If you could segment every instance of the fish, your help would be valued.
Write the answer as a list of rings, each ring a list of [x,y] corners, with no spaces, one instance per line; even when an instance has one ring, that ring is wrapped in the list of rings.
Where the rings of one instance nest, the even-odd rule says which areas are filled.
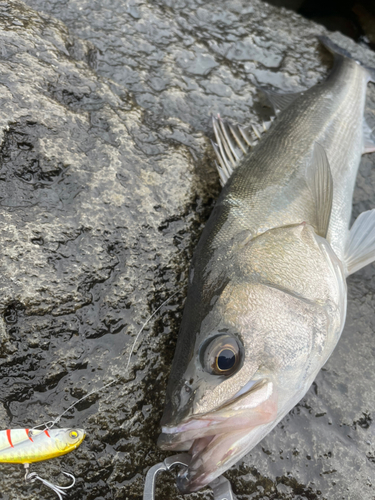
[[[268,90],[268,97],[275,109],[276,117],[254,148],[250,129],[232,125],[218,118],[213,120],[217,144],[218,170],[223,187],[195,251],[190,268],[187,296],[167,389],[165,407],[158,444],[163,450],[188,451],[191,457],[190,465],[179,473],[176,484],[182,493],[195,492],[210,483],[237,462],[268,434],[305,394],[336,346],[345,323],[347,298],[346,277],[375,260],[375,210],[361,213],[350,229],[352,198],[361,155],[375,151],[375,140],[364,116],[367,83],[375,81],[375,71],[355,60],[350,54],[326,36],[319,40],[334,57],[333,68],[325,81],[301,92],[283,94]]]
[[[9,429],[0,431],[0,463],[30,464],[36,462],[47,460],[64,455],[71,452],[79,446],[84,439],[86,434],[83,429],[62,428],[60,429],[47,429],[43,430],[37,429]]]

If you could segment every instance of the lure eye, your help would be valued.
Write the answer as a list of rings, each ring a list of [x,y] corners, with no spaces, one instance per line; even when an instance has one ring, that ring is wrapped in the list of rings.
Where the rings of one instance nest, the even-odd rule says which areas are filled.
[[[213,374],[227,376],[233,374],[238,368],[240,364],[242,356],[239,344],[235,338],[225,335],[216,337],[205,347],[203,355],[203,365],[205,370]]]
[[[72,430],[71,432],[70,430],[69,437],[73,439],[77,439],[78,437],[78,432],[76,430]]]

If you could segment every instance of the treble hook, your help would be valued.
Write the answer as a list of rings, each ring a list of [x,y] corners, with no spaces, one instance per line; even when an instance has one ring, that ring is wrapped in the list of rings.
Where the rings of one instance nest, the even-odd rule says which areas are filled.
[[[56,485],[45,479],[40,477],[34,472],[30,473],[28,469],[30,464],[24,464],[26,470],[25,477],[25,481],[32,483],[39,479],[42,483],[46,486],[55,492],[60,500],[64,500],[63,499],[62,495],[66,495],[66,491],[74,486],[76,481],[75,477],[71,474],[64,471],[61,471],[63,474],[69,477],[73,480],[71,484],[67,486],[62,486]]]

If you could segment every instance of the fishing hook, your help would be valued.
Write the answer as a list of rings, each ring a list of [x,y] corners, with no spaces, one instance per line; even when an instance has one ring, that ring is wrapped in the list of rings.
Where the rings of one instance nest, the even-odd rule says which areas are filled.
[[[63,500],[63,495],[66,495],[66,490],[70,489],[75,485],[76,479],[72,474],[62,471],[61,472],[65,475],[69,477],[73,480],[71,484],[67,486],[62,486],[56,485],[45,479],[40,477],[35,472],[29,473],[29,464],[24,464],[26,470],[25,477],[25,481],[28,482],[33,483],[37,480],[41,481],[42,483],[56,493],[59,499]]]
[[[168,471],[175,465],[179,465],[187,468],[191,460],[191,456],[185,453],[181,453],[167,458],[162,462],[155,465],[149,469],[146,476],[143,496],[143,500],[155,500],[155,496],[156,476],[162,471]],[[230,482],[222,476],[221,476],[212,481],[208,486],[213,490],[214,496],[214,500],[237,500],[232,490]]]

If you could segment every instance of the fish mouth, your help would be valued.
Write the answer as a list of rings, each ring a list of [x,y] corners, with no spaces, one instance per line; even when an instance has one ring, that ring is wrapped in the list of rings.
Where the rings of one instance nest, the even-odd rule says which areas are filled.
[[[254,446],[260,441],[277,417],[277,396],[272,382],[264,379],[255,384],[246,392],[236,396],[223,405],[210,412],[185,419],[177,425],[173,426],[164,425],[158,440],[158,446],[165,450],[188,451],[192,458],[188,468],[182,471],[177,478],[177,485],[182,493],[188,493],[196,491],[207,485],[235,463]]]

